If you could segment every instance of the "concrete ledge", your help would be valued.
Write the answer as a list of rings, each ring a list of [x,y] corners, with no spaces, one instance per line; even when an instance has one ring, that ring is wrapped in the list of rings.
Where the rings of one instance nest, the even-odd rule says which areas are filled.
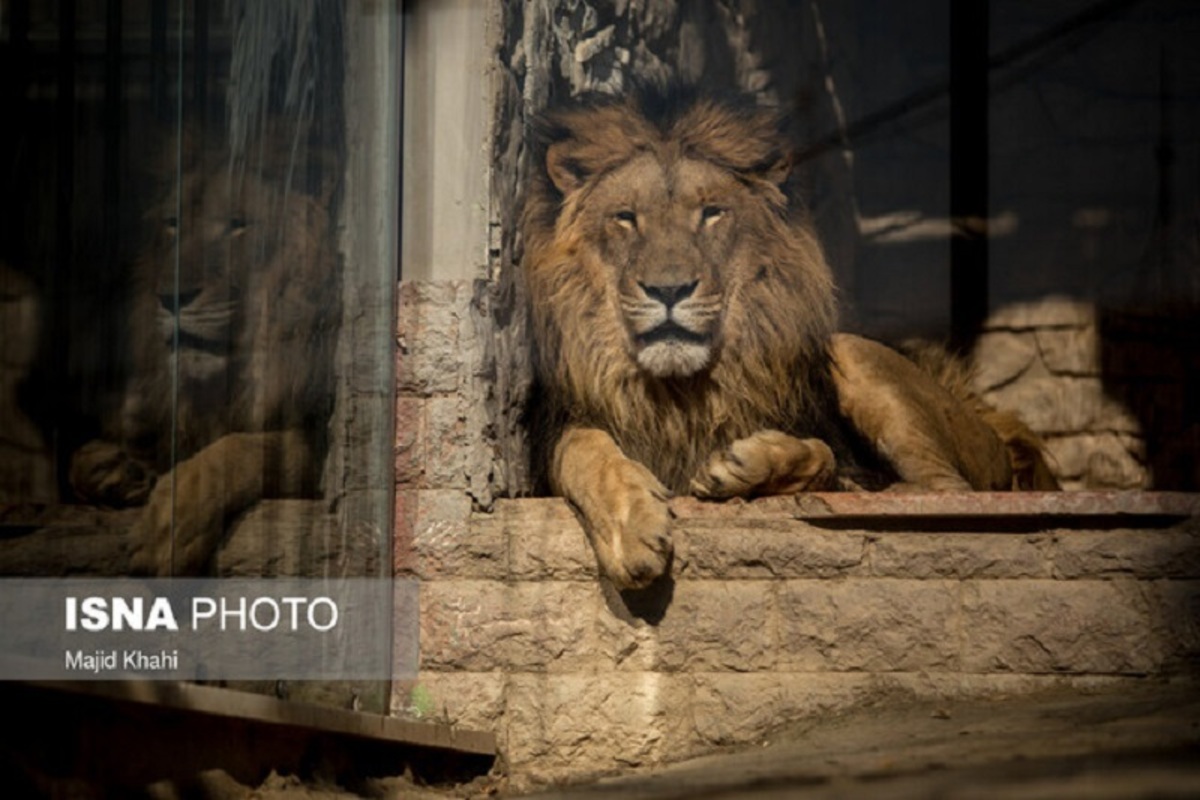
[[[494,731],[518,782],[598,775],[628,766],[677,760],[722,745],[751,743],[790,721],[891,696],[965,698],[1141,681],[1150,677],[1193,674],[1200,661],[1200,530],[1196,496],[1171,494],[937,495],[820,495],[723,504],[673,500],[675,556],[670,579],[641,592],[620,594],[597,577],[594,558],[572,510],[558,499],[498,501],[492,513],[473,512],[451,492],[421,492],[415,517],[412,570],[422,578],[422,662],[418,682],[397,688],[393,710],[413,709],[413,695],[456,725]]]

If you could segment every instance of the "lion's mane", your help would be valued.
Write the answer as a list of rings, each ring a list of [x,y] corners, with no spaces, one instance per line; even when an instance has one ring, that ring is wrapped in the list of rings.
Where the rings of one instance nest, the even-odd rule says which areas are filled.
[[[537,128],[534,178],[526,196],[523,221],[525,277],[529,295],[542,409],[534,443],[545,450],[565,424],[598,427],[610,433],[627,456],[648,466],[673,492],[686,493],[689,479],[714,450],[765,428],[833,438],[826,415],[835,405],[830,382],[828,345],[836,324],[836,305],[831,275],[807,215],[784,179],[789,167],[779,118],[770,111],[735,100],[699,99],[684,93],[643,92],[628,98],[591,98],[545,116]],[[719,350],[710,368],[693,375],[669,380],[648,376],[630,356],[614,287],[614,268],[600,243],[588,204],[595,190],[620,166],[648,152],[661,164],[683,157],[700,160],[731,173],[745,187],[740,208],[734,209],[737,243],[734,257],[719,268],[724,295]],[[561,169],[582,187],[565,195],[543,166],[555,147]]]

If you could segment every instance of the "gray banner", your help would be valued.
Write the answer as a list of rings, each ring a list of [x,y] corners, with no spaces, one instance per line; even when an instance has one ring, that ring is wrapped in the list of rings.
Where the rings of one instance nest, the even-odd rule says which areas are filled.
[[[416,676],[419,622],[418,585],[414,580],[344,579],[0,579],[0,680],[111,680],[132,678],[174,680],[390,680]]]

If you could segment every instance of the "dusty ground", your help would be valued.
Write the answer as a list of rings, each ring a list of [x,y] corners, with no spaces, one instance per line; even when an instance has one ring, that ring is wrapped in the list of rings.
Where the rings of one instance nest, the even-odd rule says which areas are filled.
[[[788,727],[757,748],[715,754],[687,762],[574,786],[543,788],[532,795],[538,800],[587,800],[673,798],[751,798],[758,800],[777,798],[944,798],[954,800],[1157,798],[1200,798],[1200,684],[1185,682],[1148,681],[1134,689],[1089,693],[1056,692],[1039,696],[946,704],[883,701],[847,713]],[[348,788],[310,775],[304,779],[274,773],[256,787],[244,785],[218,769],[182,781],[157,783],[138,794],[160,800],[345,800],[356,798],[440,800],[516,795],[505,780],[485,777],[460,787],[420,787],[405,776],[365,779]],[[31,775],[9,787],[19,792],[3,796],[103,798],[130,795],[62,778],[46,783]]]

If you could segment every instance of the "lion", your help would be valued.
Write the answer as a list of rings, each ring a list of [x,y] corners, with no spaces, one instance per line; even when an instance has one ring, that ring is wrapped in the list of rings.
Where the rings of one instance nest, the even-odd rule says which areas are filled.
[[[964,388],[955,393],[910,360],[880,343],[836,331],[835,285],[812,226],[791,190],[788,142],[778,114],[745,101],[645,91],[625,97],[589,98],[545,114],[536,125],[536,156],[522,216],[523,269],[529,303],[538,398],[534,421],[535,461],[552,493],[568,500],[580,515],[603,574],[621,589],[642,588],[666,572],[672,553],[668,497],[683,494],[719,499],[837,489],[1004,490],[1014,486],[1014,467],[1005,441]],[[1014,418],[998,417],[1018,450],[1037,439]]]
[[[331,351],[339,322],[337,263],[329,235],[328,198],[286,186],[284,177],[251,172],[211,157],[187,170],[180,184],[147,214],[154,232],[132,269],[130,376],[122,402],[104,423],[102,438],[85,444],[73,456],[68,477],[77,496],[105,506],[146,505],[132,536],[130,565],[135,574],[201,574],[221,543],[227,521],[262,497],[313,495],[319,482],[327,421],[332,405]]]

